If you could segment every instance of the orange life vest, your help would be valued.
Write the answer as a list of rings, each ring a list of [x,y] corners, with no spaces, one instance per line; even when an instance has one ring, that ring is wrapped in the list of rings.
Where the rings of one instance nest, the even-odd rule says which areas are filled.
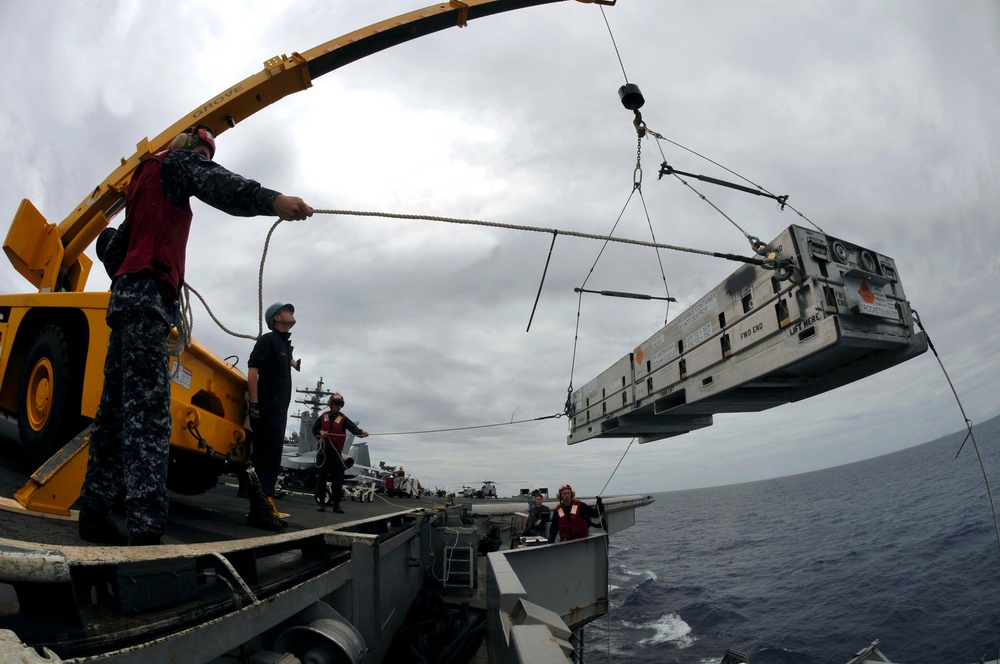
[[[580,512],[581,501],[573,499],[568,511],[561,502],[556,508],[555,512],[558,523],[558,530],[561,541],[585,538],[589,533],[589,528],[587,520]]]

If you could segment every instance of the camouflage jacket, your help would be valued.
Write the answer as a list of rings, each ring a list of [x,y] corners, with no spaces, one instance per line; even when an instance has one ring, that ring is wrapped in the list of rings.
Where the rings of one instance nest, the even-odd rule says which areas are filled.
[[[262,187],[259,183],[232,172],[197,152],[182,149],[170,151],[164,159],[160,178],[163,195],[171,205],[186,206],[188,199],[192,196],[222,211],[235,216],[274,215],[273,202],[279,192]],[[121,311],[143,311],[155,314],[169,324],[173,321],[173,306],[176,295],[170,286],[161,283],[148,272],[131,275],[123,275],[115,279],[106,318],[110,326],[114,314]]]

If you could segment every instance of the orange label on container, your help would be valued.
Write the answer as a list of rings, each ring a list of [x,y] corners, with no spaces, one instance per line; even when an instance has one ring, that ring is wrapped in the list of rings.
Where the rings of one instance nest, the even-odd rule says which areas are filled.
[[[871,304],[875,301],[875,294],[871,290],[868,285],[866,281],[862,281],[858,291],[861,297],[866,303]]]

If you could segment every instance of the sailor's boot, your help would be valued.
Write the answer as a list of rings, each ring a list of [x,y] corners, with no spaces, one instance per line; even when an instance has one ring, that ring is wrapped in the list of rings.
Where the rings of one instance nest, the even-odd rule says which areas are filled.
[[[288,527],[288,522],[281,518],[281,516],[276,504],[274,497],[268,495],[267,499],[273,518],[277,519],[281,525],[283,529]]]
[[[78,529],[80,538],[86,541],[99,544],[121,546],[128,544],[128,537],[118,529],[115,523],[106,515],[95,514],[83,509],[79,513]]]
[[[278,532],[283,532],[285,526],[277,515],[277,511],[273,504],[263,492],[255,472],[251,466],[245,469],[247,477],[246,485],[250,508],[246,521],[248,526]]]

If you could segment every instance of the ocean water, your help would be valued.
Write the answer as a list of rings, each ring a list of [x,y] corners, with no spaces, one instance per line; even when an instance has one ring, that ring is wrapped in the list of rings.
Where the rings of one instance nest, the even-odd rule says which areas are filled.
[[[820,471],[739,485],[654,494],[655,504],[637,511],[636,526],[611,538],[611,614],[586,627],[586,662],[718,663],[728,647],[747,653],[752,664],[844,664],[859,650],[879,638],[883,652],[897,664],[972,664],[984,656],[994,660],[1000,647],[1000,552],[983,475],[970,440],[956,459],[964,432],[884,456]],[[1000,416],[973,428],[994,497],[1000,510]]]

